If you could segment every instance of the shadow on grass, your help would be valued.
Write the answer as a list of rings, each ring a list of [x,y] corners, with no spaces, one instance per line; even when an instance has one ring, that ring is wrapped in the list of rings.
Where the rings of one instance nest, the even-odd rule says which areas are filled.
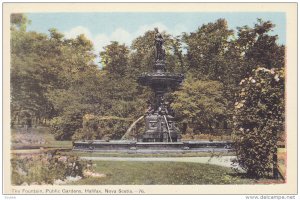
[[[285,183],[285,181],[281,179],[274,179],[272,175],[267,175],[263,177],[254,177],[246,173],[238,172],[231,172],[227,174],[231,176],[231,177],[236,178],[242,180],[252,180],[253,184],[280,184]]]

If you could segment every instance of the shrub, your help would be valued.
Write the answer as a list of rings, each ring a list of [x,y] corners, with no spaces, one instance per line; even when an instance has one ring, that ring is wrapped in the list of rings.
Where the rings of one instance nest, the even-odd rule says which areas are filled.
[[[225,140],[230,141],[231,139],[231,135],[219,134],[221,135],[207,134],[183,134],[181,139],[182,141],[189,140],[201,140],[208,141],[206,140],[215,141],[221,141]]]
[[[254,70],[251,77],[243,79],[240,83],[241,89],[235,104],[234,128],[237,157],[237,161],[242,168],[247,172],[248,176],[259,178],[267,175],[272,171],[272,167],[277,164],[273,160],[273,155],[277,153],[277,143],[279,135],[284,131],[284,69],[271,69],[271,70],[260,67]]]
[[[76,130],[82,127],[82,114],[80,113],[74,113],[66,115],[65,115],[62,117],[54,117],[50,122],[50,130],[52,134],[54,134],[55,139],[58,140],[69,140],[75,134]]]
[[[132,120],[127,118],[123,118],[112,116],[102,117],[104,116],[97,116],[89,114],[87,114],[83,116],[83,118],[82,129],[77,130],[75,134],[72,138],[74,140],[82,139],[86,140],[101,139],[121,139],[121,138],[129,127]]]
[[[53,184],[55,180],[64,180],[68,177],[85,177],[83,172],[88,166],[86,161],[79,160],[79,158],[75,156],[67,156],[61,155],[54,153],[47,153],[47,154],[24,156],[15,156],[11,159],[12,179],[12,185],[20,185],[25,183],[30,184]]]

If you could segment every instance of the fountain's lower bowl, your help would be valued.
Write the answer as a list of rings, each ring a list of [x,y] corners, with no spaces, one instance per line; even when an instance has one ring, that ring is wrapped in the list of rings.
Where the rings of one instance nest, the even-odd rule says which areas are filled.
[[[232,150],[233,142],[229,141],[194,141],[172,142],[142,142],[117,140],[113,141],[100,141],[94,140],[96,141],[77,141],[73,143],[73,150],[78,151],[84,151],[107,152],[116,152],[139,153],[169,153],[173,152],[177,153],[196,152],[226,152]]]

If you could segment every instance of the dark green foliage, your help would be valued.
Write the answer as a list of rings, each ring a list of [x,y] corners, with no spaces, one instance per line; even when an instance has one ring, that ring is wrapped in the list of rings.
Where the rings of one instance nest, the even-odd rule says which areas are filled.
[[[229,38],[233,36],[233,30],[229,30],[225,19],[219,19],[214,23],[210,23],[202,25],[197,31],[189,34],[184,34],[183,37],[184,42],[187,44],[187,63],[189,67],[189,71],[193,72],[196,77],[202,79],[221,80],[225,81],[224,76],[228,70],[228,61],[226,57],[226,53],[230,44]]]
[[[171,106],[174,110],[176,114],[181,120],[183,122],[191,124],[196,124],[203,129],[204,128],[208,128],[212,129],[212,124],[221,120],[226,116],[226,108],[227,104],[226,100],[222,95],[222,90],[223,88],[221,83],[217,81],[203,81],[194,79],[188,76],[180,90],[173,93],[174,97],[174,101]]]
[[[98,68],[93,62],[95,57],[92,43],[83,34],[74,39],[65,39],[63,34],[55,29],[49,29],[49,35],[32,32],[25,32],[28,21],[23,14],[13,14],[11,18],[11,108],[12,124],[22,123],[28,118],[33,118],[34,123],[48,122],[56,139],[60,140],[81,139],[120,139],[126,131],[130,124],[145,113],[148,101],[153,95],[149,88],[139,86],[136,82],[137,77],[143,72],[153,72],[154,60],[154,31],[149,31],[135,39],[130,47],[114,42],[108,45],[99,53],[102,63],[102,69]],[[209,129],[214,132],[215,124],[220,122],[231,125],[233,114],[238,115],[234,110],[235,94],[239,92],[239,84],[242,79],[251,77],[252,70],[260,66],[269,70],[273,68],[280,69],[284,66],[284,46],[280,46],[276,43],[277,37],[269,34],[274,26],[271,22],[259,20],[253,27],[244,26],[237,29],[237,37],[233,30],[229,29],[225,19],[220,19],[215,22],[202,25],[193,32],[174,37],[164,32],[162,34],[165,40],[166,58],[166,67],[169,72],[185,73],[186,79],[181,89],[173,94],[166,97],[173,107],[178,118],[182,122],[180,126],[183,133],[186,129],[190,134],[200,133],[202,129]],[[275,99],[269,101],[267,108],[264,101],[258,103],[254,99],[252,104],[246,107],[254,113],[245,115],[249,110],[243,110],[239,119],[243,126],[252,126],[257,128],[253,133],[265,134],[270,135],[270,121],[261,120],[258,128],[256,124],[247,125],[243,123],[256,113],[262,118],[271,118],[263,112],[257,112],[251,108],[277,109]],[[261,93],[249,93],[249,97],[262,98],[264,89],[253,88]],[[277,91],[270,90],[266,95],[283,101],[283,95],[276,97]],[[269,144],[261,143],[271,149],[276,138],[266,138],[273,141]],[[85,120],[87,115],[97,116],[93,119]],[[284,109],[280,114],[273,111],[275,116],[284,114]],[[267,160],[262,166],[271,166]],[[137,133],[141,134],[142,130],[137,127]],[[23,113],[29,113],[25,117]],[[254,145],[253,148],[261,148]]]
[[[72,139],[75,140],[88,140],[101,139],[105,140],[116,139],[121,139],[121,138],[124,134],[128,128],[132,120],[127,118],[122,118],[114,116],[105,116],[107,117],[100,116],[102,117],[91,115],[92,114],[88,114],[83,117],[83,127],[82,129],[78,129],[76,133],[74,134]]]
[[[214,132],[211,127],[216,121],[224,123],[231,123],[232,107],[234,103],[234,94],[236,90],[235,74],[239,74],[239,70],[232,65],[235,63],[241,64],[241,60],[232,52],[231,48],[234,42],[234,34],[233,30],[229,29],[225,19],[220,19],[215,22],[202,25],[194,32],[184,34],[182,39],[186,44],[187,53],[185,56],[184,60],[186,64],[185,71],[194,78],[206,82],[217,81],[222,87],[212,88],[205,88],[206,91],[219,89],[218,93],[222,96],[221,99],[222,104],[221,109],[227,109],[221,115],[212,117],[210,114],[209,121],[204,122],[197,120],[193,122],[196,124],[203,124],[204,127],[209,127],[210,132]],[[215,101],[213,96],[207,95],[201,91],[199,91],[199,95],[206,96],[208,102],[212,101],[210,105],[216,109],[220,109],[218,104],[212,105]],[[200,114],[204,116],[209,113],[213,113],[214,111],[197,104],[196,107],[202,107],[207,111]]]
[[[54,134],[55,139],[58,140],[70,140],[72,136],[75,132],[77,129],[81,128],[82,118],[82,113],[71,113],[68,115],[63,115],[63,117],[55,117],[51,120],[51,124],[50,129],[52,134]]]
[[[120,77],[124,76],[128,67],[128,61],[129,49],[124,45],[120,45],[116,42],[112,42],[111,44],[106,46],[104,49],[104,51],[100,53],[101,59],[102,64],[104,69],[107,71],[109,75],[119,76]]]
[[[186,73],[194,78],[209,82],[212,81],[218,81],[222,86],[219,92],[222,96],[222,101],[225,103],[226,109],[221,118],[210,118],[220,122],[224,122],[230,126],[232,125],[232,118],[234,111],[235,95],[239,89],[239,82],[244,78],[248,77],[252,70],[259,66],[265,67],[269,69],[274,68],[281,68],[284,64],[284,46],[280,46],[276,44],[277,36],[270,36],[269,33],[275,25],[268,21],[264,22],[260,18],[253,28],[247,26],[238,28],[238,37],[235,39],[233,30],[228,29],[227,23],[225,19],[220,19],[213,23],[203,24],[197,31],[183,35],[183,40],[186,44],[187,53],[184,57],[185,69]],[[185,96],[183,100],[189,103],[189,97]],[[212,123],[214,121],[210,120],[204,124]],[[180,112],[191,112],[188,110],[183,110]],[[201,124],[202,122],[198,120],[196,123]],[[197,104],[196,107],[200,107],[201,104]],[[202,112],[205,116],[208,113]],[[211,95],[206,95],[208,99]],[[211,102],[215,102],[212,97]],[[215,105],[216,109],[219,106]]]
[[[243,169],[244,168],[249,176],[259,178],[267,175],[271,172],[273,165],[278,164],[273,162],[273,154],[277,154],[277,147],[278,137],[284,133],[284,113],[285,108],[284,99],[284,69],[269,69],[259,67],[255,70],[253,70],[252,76],[241,81],[241,89],[235,105],[235,135],[236,139],[237,161]]]
[[[37,49],[44,48],[43,46],[46,41],[46,36],[41,34],[33,33],[25,33],[17,31],[12,31],[11,50],[11,55],[12,59],[11,66],[11,105],[12,119],[17,119],[21,112],[28,110],[34,117],[40,118],[43,116],[50,116],[52,112],[51,107],[48,100],[46,96],[47,89],[47,85],[44,84],[45,79],[44,69],[41,65],[42,58],[40,54]]]
[[[238,29],[238,36],[237,43],[238,47],[242,53],[246,62],[244,64],[244,78],[250,74],[252,69],[254,69],[258,66],[263,67],[268,69],[275,68],[281,68],[284,64],[284,55],[285,53],[284,46],[280,46],[276,43],[278,36],[272,36],[268,34],[273,29],[275,25],[268,21],[263,21],[262,19],[258,19],[258,23],[255,24],[254,28],[249,28],[248,26],[240,27]]]

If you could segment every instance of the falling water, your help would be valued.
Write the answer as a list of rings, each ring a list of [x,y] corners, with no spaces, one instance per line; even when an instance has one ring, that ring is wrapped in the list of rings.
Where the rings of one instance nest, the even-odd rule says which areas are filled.
[[[169,125],[165,114],[164,117],[168,131],[170,140],[172,143],[172,138],[171,137]]]
[[[121,140],[124,140],[131,131],[134,126],[142,119],[144,118],[144,115],[142,116],[132,123],[128,129],[127,129],[126,133],[122,136]]]

